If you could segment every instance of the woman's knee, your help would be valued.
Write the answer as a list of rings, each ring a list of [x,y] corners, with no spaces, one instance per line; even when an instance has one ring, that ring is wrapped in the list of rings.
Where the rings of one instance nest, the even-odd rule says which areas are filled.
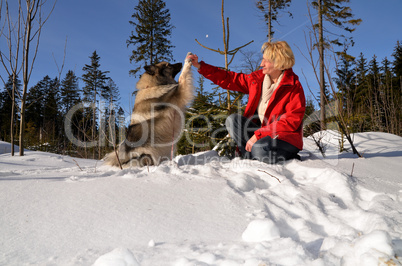
[[[252,147],[251,152],[251,157],[256,160],[263,161],[265,157],[266,158],[272,156],[272,149],[271,151],[268,145],[257,145],[260,143],[256,142]]]
[[[266,137],[262,139],[261,139],[255,143],[252,147],[251,151],[251,155],[252,159],[258,160],[262,162],[267,163],[274,164],[283,162],[287,160],[287,156],[284,154],[282,150],[278,149],[272,144],[272,140],[270,137]]]
[[[252,149],[251,154],[252,159],[260,161],[265,163],[272,164],[282,163],[288,159],[282,154],[276,150],[274,150],[263,148],[254,148],[256,149]]]

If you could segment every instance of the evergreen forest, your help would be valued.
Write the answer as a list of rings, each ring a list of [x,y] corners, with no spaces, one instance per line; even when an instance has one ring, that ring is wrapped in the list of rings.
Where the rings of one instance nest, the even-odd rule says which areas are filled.
[[[72,70],[67,71],[65,77],[61,80],[57,77],[52,78],[47,75],[30,89],[26,101],[26,121],[24,145],[27,149],[44,151],[86,158],[102,158],[110,149],[111,143],[116,141],[116,136],[123,136],[124,132],[115,129],[124,123],[124,111],[119,105],[120,96],[118,88],[111,77],[107,76],[108,71],[102,71],[100,65],[100,57],[95,50],[89,58],[90,63],[83,67],[84,75],[78,78]],[[10,111],[13,104],[11,95],[13,84],[11,76],[0,93],[0,131],[1,140],[10,142],[12,128],[14,133],[14,139],[18,139],[20,112],[16,112],[13,118]],[[16,88],[15,107],[20,107],[21,91],[21,81],[17,76],[16,81]],[[78,81],[81,77],[84,86],[80,87]]]

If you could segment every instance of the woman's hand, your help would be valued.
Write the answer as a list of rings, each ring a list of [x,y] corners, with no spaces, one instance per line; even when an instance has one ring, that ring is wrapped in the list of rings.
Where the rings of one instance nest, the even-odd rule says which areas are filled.
[[[251,152],[252,147],[255,143],[257,140],[257,138],[254,134],[248,141],[246,144],[245,150],[249,152]]]
[[[187,58],[191,60],[193,66],[197,68],[198,70],[200,67],[200,65],[198,61],[198,56],[194,54],[190,55]]]

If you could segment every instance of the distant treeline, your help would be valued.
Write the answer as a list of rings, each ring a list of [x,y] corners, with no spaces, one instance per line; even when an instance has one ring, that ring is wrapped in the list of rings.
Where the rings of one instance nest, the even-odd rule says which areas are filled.
[[[109,71],[100,71],[100,58],[95,51],[90,57],[91,63],[83,67],[84,73],[81,78],[84,84],[83,88],[79,87],[78,78],[72,70],[68,71],[63,79],[51,78],[47,75],[30,89],[26,102],[26,110],[25,114],[26,122],[24,145],[27,149],[39,150],[90,158],[101,158],[112,146],[109,142],[115,142],[116,131],[119,124],[123,124],[121,117],[125,117],[122,108],[118,106],[119,96],[118,88],[111,78],[106,75]],[[4,87],[0,92],[0,139],[4,141],[10,141],[12,136],[18,145],[19,122],[20,118],[21,81],[17,78],[16,94],[14,107],[17,111],[15,116],[11,118],[13,80],[11,76]],[[14,136],[10,135],[12,125],[14,129]],[[109,128],[113,128],[113,133],[110,132]]]
[[[358,57],[342,56],[336,71],[337,76],[334,80],[336,87],[336,98],[340,100],[342,114],[351,132],[377,131],[391,133],[401,136],[402,120],[401,103],[402,91],[402,44],[398,41],[393,51],[391,59],[383,58],[381,62],[375,55],[368,61],[362,52]]]

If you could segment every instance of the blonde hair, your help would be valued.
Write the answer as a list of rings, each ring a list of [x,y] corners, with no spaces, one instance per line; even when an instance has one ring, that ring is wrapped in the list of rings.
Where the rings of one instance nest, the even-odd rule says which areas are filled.
[[[293,53],[290,47],[286,41],[278,41],[276,42],[266,42],[263,44],[261,49],[263,54],[264,58],[274,63],[274,68],[279,70],[283,70],[288,69],[293,67],[295,63],[295,58]]]

